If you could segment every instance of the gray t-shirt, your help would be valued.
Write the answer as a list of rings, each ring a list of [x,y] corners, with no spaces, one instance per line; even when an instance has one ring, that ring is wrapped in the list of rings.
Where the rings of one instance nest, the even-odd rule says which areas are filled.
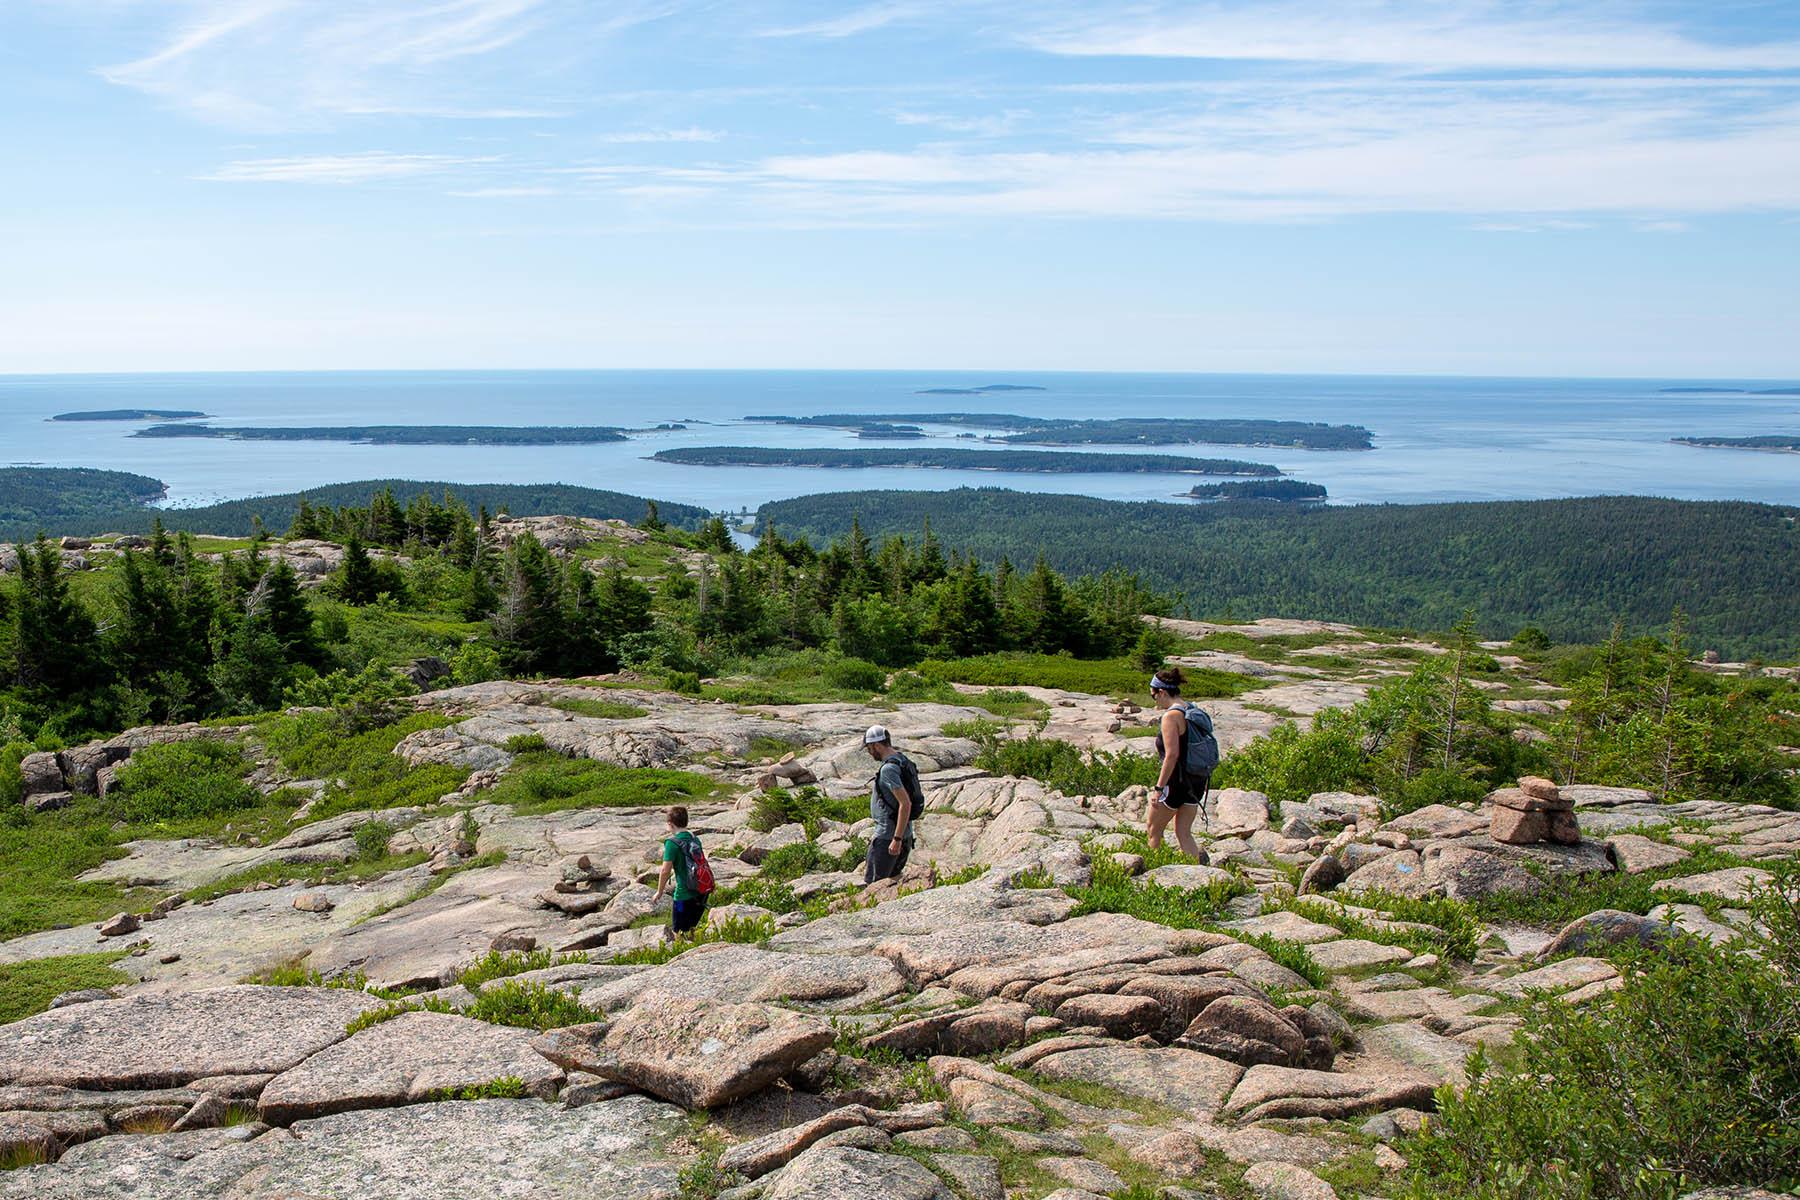
[[[871,788],[870,813],[876,827],[871,840],[892,840],[901,798],[908,796],[899,756],[895,755],[883,762],[876,775]],[[915,813],[910,815],[904,840],[909,843],[915,840]]]

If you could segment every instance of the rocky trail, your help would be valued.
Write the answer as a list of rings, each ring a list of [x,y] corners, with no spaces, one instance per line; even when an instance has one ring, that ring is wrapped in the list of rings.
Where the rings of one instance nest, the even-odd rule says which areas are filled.
[[[1405,1160],[1392,1144],[1418,1129],[1478,1048],[1504,1054],[1532,994],[1586,1005],[1621,982],[1604,949],[1685,932],[1726,942],[1749,920],[1740,903],[1773,862],[1800,852],[1800,815],[1751,805],[1656,803],[1642,791],[1524,781],[1473,807],[1432,806],[1384,821],[1378,798],[1334,793],[1273,806],[1260,792],[1217,791],[1197,828],[1207,861],[1190,864],[1142,842],[1143,792],[1078,797],[973,768],[977,743],[944,731],[985,711],[952,704],[733,707],[636,688],[505,682],[431,691],[412,702],[452,722],[406,735],[393,750],[409,767],[454,766],[466,780],[433,804],[313,816],[310,801],[282,835],[254,845],[214,839],[139,840],[93,874],[162,898],[146,911],[0,942],[0,964],[119,949],[127,985],[59,997],[50,1010],[0,1028],[1,1198],[436,1198],[452,1188],[497,1197],[965,1200],[1384,1194]],[[670,957],[652,893],[664,814],[660,803],[558,808],[492,801],[527,754],[545,751],[625,768],[697,771],[715,790],[690,807],[727,902],[710,912],[711,939]],[[828,799],[865,795],[871,768],[856,734],[879,719],[922,769],[929,806],[906,877],[868,889],[847,869],[870,823],[811,818],[758,829],[765,787],[813,785]],[[1230,747],[1286,718],[1359,699],[1364,681],[1241,656],[1235,666],[1268,686],[1212,708]],[[1472,918],[1474,901],[1563,892],[1648,872],[1667,901],[1647,914],[1591,911],[1562,926]],[[241,729],[142,730],[40,767],[26,800],[103,788],[136,747],[186,737],[249,738]],[[1049,708],[1044,733],[1096,749],[1122,749],[1143,716],[1097,696],[1024,688]],[[407,867],[371,878],[229,884],[269,865],[351,863],[361,828],[377,820]],[[329,799],[331,780],[288,780],[271,757],[253,779]],[[597,718],[557,704],[599,696],[643,715]],[[805,845],[812,868],[772,878]]]

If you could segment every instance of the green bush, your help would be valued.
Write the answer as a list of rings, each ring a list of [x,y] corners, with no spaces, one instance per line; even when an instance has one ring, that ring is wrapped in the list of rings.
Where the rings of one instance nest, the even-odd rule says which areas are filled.
[[[439,764],[411,768],[392,752],[399,741],[413,732],[446,726],[451,722],[433,712],[413,715],[386,726],[347,737],[334,714],[311,712],[265,720],[259,732],[268,747],[295,776],[333,781],[314,813],[321,817],[354,810],[378,810],[396,807],[433,805],[444,795],[457,789],[470,773],[466,770]]]
[[[1041,718],[1047,715],[1048,707],[1045,703],[1021,691],[1009,689],[991,689],[977,695],[966,697],[958,695],[955,700],[976,705],[999,717],[1012,718]]]
[[[388,843],[396,831],[392,825],[381,821],[368,821],[354,828],[353,839],[359,860],[366,861],[378,860],[386,856]]]
[[[1236,787],[1265,792],[1273,802],[1303,801],[1317,792],[1361,789],[1369,784],[1360,741],[1349,722],[1316,720],[1313,728],[1303,732],[1294,724],[1283,724],[1224,757],[1213,776],[1214,787]]]
[[[697,673],[686,671],[670,671],[665,678],[665,685],[670,691],[683,694],[699,695],[702,689],[701,681]]]
[[[1699,1188],[1749,1185],[1786,1193],[1800,1184],[1800,915],[1800,878],[1790,863],[1750,907],[1765,932],[1732,949],[1685,937],[1634,955],[1625,965],[1623,987],[1580,1008],[1546,998],[1535,1001],[1514,1042],[1515,1061],[1501,1067],[1475,1061],[1467,1088],[1440,1092],[1438,1112],[1423,1135],[1404,1148],[1412,1163],[1411,1196],[1420,1199],[1451,1196],[1485,1200],[1669,1200]]]
[[[222,816],[257,805],[260,794],[242,779],[249,768],[237,746],[210,740],[193,740],[146,747],[136,752],[119,771],[108,801],[122,819],[135,824]]]
[[[342,670],[297,681],[287,691],[284,702],[291,707],[331,708],[336,714],[341,728],[347,733],[358,734],[392,723],[401,713],[397,700],[418,691],[409,680],[386,667],[371,665],[355,674]]]
[[[541,1030],[588,1023],[604,1019],[604,1013],[583,1005],[575,995],[534,982],[508,979],[481,992],[476,1003],[467,1010],[465,1015],[494,1024]]]
[[[830,686],[848,691],[871,693],[880,691],[886,683],[887,675],[884,669],[871,662],[855,658],[840,658],[828,664],[824,673],[824,679]]]
[[[853,823],[866,815],[866,800],[860,796],[832,799],[817,787],[808,785],[792,791],[778,787],[765,792],[757,797],[748,824],[754,831],[766,833],[782,825],[798,822],[806,826],[809,839],[817,836],[820,820],[829,819],[848,824]]]
[[[959,703],[965,700],[953,687],[941,680],[929,679],[913,671],[907,670],[895,674],[886,691],[887,700],[897,703],[936,702],[941,703]]]
[[[493,649],[478,642],[467,642],[451,657],[452,679],[456,685],[469,685],[501,679],[504,675],[500,658]]]
[[[587,962],[587,956],[583,951],[560,955],[550,949],[536,949],[528,952],[492,951],[463,970],[458,977],[458,982],[471,990],[490,980],[508,977],[567,963]]]
[[[976,757],[976,765],[995,774],[1036,779],[1065,794],[1074,796],[1115,795],[1133,785],[1154,786],[1159,770],[1158,762],[1149,756],[1128,752],[1082,751],[1071,743],[1033,734],[1023,739],[989,739]]]

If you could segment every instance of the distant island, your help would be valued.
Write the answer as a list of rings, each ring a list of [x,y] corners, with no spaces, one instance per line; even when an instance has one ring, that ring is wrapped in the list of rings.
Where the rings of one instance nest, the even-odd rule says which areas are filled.
[[[1037,473],[1183,473],[1216,476],[1279,477],[1280,471],[1272,465],[1234,460],[1123,453],[1079,453],[1021,450],[982,450],[940,447],[850,449],[739,447],[684,447],[659,451],[649,457],[656,461],[686,465],[724,466],[806,467],[844,469],[892,467],[1003,471]]]
[[[1674,387],[1660,389],[1659,394],[1737,395],[1782,396],[1800,396],[1800,387],[1789,387],[1770,389],[1752,389],[1717,387]]]
[[[945,387],[921,389],[913,393],[921,395],[977,395],[987,393],[1016,392],[1041,392],[1049,390],[1041,386],[1031,385],[1003,384],[992,384],[969,388],[959,388]]]
[[[1195,485],[1187,495],[1195,499],[1272,501],[1285,503],[1318,502],[1327,498],[1327,490],[1323,485],[1287,479],[1279,479],[1215,484]]]
[[[116,409],[73,412],[57,414],[48,419],[60,422],[122,422],[156,420],[180,420],[202,418],[209,416],[205,412],[185,410]]]
[[[1725,448],[1800,452],[1800,436],[1784,435],[1759,435],[1744,437],[1684,437],[1672,439],[1675,443],[1708,448]]]
[[[389,426],[345,427],[226,427],[202,425],[152,425],[131,435],[142,438],[206,438],[266,441],[317,441],[350,442],[383,445],[574,445],[619,442],[628,440],[619,429],[600,427]]]
[[[1365,450],[1374,448],[1370,431],[1362,426],[1274,420],[1219,418],[1142,418],[1086,419],[1044,418],[1001,413],[940,412],[887,414],[882,420],[861,414],[822,414],[810,416],[752,415],[746,421],[860,430],[886,422],[914,425],[933,424],[996,431],[992,440],[1018,444],[1059,445],[1136,445],[1222,444],[1324,450]]]

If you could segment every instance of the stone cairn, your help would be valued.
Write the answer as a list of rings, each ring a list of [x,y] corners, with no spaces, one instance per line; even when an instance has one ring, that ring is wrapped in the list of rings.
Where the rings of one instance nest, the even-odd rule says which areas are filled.
[[[1540,777],[1528,776],[1518,779],[1518,787],[1498,790],[1491,795],[1492,809],[1490,835],[1495,841],[1515,845],[1527,845],[1546,842],[1564,845],[1576,845],[1582,839],[1572,800],[1564,799],[1556,783]]]

